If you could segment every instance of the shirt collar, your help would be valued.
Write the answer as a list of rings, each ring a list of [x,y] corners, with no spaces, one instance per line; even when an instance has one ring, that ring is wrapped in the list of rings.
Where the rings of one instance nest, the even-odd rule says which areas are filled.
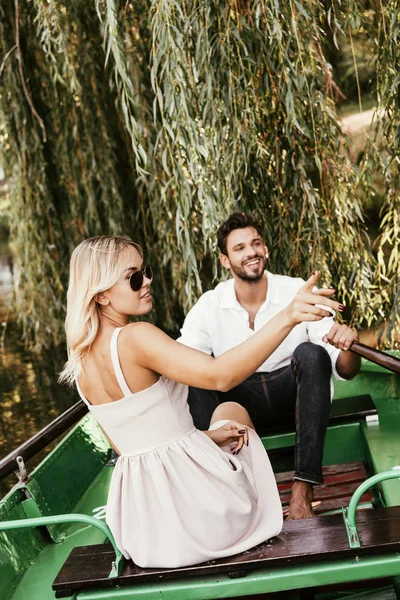
[[[237,300],[235,290],[234,282],[233,278],[226,282],[221,296],[221,300],[220,304],[221,308],[244,310]],[[267,298],[261,308],[270,303],[275,304],[279,304],[279,289],[276,283],[275,275],[265,270],[268,278],[268,285]]]

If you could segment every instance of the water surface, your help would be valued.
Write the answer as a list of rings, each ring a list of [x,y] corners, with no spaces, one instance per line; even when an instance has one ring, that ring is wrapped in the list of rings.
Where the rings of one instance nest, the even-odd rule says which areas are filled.
[[[49,353],[39,356],[27,350],[24,346],[21,330],[17,323],[13,309],[12,270],[12,259],[5,240],[0,245],[0,459],[5,456],[41,429],[77,401],[76,393],[57,384],[57,374],[66,358],[62,351]],[[15,476],[11,476],[0,483],[0,498],[16,480]],[[42,452],[39,457],[30,461],[28,470],[44,456]]]

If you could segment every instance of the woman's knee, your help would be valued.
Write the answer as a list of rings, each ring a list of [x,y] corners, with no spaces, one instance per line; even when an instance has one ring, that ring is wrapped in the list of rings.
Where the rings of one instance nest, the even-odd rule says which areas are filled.
[[[237,421],[242,424],[254,429],[254,426],[247,411],[244,407],[237,403],[228,401],[220,404],[214,411],[211,420],[211,424],[221,420],[232,420]]]

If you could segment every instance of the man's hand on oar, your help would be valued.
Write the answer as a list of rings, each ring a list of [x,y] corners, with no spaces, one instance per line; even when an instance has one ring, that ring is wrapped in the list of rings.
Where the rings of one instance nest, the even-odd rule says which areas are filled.
[[[358,333],[345,324],[334,323],[329,332],[322,339],[324,342],[329,343],[339,349],[345,351],[349,350],[353,342],[358,341]]]

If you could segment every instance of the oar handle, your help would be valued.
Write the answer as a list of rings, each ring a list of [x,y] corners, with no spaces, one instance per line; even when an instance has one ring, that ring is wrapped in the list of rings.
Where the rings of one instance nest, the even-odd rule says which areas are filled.
[[[400,359],[379,350],[370,347],[364,344],[357,342],[353,342],[350,348],[351,351],[393,372],[400,375]]]

